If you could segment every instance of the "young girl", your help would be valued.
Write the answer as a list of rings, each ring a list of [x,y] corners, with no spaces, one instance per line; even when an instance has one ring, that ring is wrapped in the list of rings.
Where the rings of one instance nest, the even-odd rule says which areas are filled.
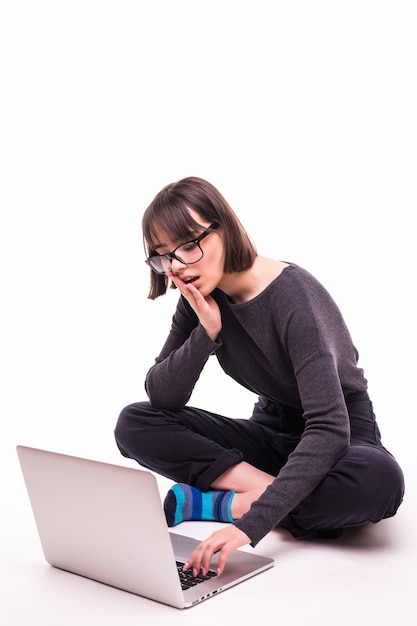
[[[295,538],[311,534],[321,537],[337,537],[347,528],[393,516],[402,501],[404,489],[403,473],[393,456],[383,447],[362,368],[357,365],[358,355],[339,309],[327,291],[312,275],[297,265],[260,256],[231,207],[215,187],[203,179],[191,177],[169,185],[160,191],[143,215],[143,232],[151,274],[149,298],[154,299],[165,293],[168,287],[178,288],[180,295],[167,340],[146,378],[146,390],[149,400],[128,406],[121,413],[114,433],[121,454],[176,482],[166,496],[164,507],[169,527],[186,520],[204,519],[231,522],[202,542],[190,556],[185,568],[205,572],[214,553],[219,551],[218,574],[222,572],[231,551],[246,544],[255,545],[275,526],[287,529]],[[259,396],[250,419],[228,418],[187,404],[209,356],[215,355],[226,374]]]

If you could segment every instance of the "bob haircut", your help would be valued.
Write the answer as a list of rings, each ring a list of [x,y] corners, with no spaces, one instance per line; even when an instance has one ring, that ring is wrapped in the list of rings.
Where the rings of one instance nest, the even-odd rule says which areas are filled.
[[[224,272],[230,273],[243,271],[251,267],[257,255],[256,248],[231,207],[217,189],[210,183],[203,179],[196,177],[187,177],[177,182],[169,184],[160,191],[145,211],[142,220],[142,227],[145,252],[148,257],[157,253],[156,248],[157,242],[157,229],[167,232],[174,242],[185,242],[196,236],[201,230],[201,225],[190,216],[189,208],[194,211],[206,221],[219,223],[219,231],[223,237],[225,253]],[[166,293],[170,280],[164,275],[159,275],[151,270],[149,299],[154,299]],[[176,287],[171,281],[171,289]]]

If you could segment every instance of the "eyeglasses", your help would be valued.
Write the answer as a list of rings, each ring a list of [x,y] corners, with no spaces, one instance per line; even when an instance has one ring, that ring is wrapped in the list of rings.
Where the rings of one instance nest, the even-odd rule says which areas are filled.
[[[193,264],[202,259],[204,254],[200,244],[202,240],[219,227],[219,222],[212,222],[203,233],[196,238],[186,242],[178,246],[172,251],[166,254],[158,255],[152,255],[145,260],[145,263],[149,265],[154,272],[163,275],[170,271],[171,271],[172,260],[175,259],[181,263],[187,265]]]

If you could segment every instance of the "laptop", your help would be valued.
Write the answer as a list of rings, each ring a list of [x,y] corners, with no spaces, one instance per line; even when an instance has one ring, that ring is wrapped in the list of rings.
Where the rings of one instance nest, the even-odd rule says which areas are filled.
[[[19,445],[17,451],[45,558],[50,565],[179,609],[190,607],[273,566],[273,559],[240,550],[231,553],[222,576],[216,576],[216,558],[212,560],[211,569],[207,576],[183,580],[182,566],[199,541],[168,530],[156,478],[150,471],[120,466]]]

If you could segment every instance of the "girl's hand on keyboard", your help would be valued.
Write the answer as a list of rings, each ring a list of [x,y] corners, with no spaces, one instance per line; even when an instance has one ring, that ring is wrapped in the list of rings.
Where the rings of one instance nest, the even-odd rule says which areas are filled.
[[[221,575],[224,569],[227,559],[231,552],[251,542],[250,538],[242,531],[232,524],[224,528],[216,531],[209,536],[206,540],[199,544],[190,556],[184,566],[184,570],[193,569],[193,576],[197,576],[200,570],[204,576],[209,569],[212,557],[219,552],[219,556],[217,570],[217,575]]]

